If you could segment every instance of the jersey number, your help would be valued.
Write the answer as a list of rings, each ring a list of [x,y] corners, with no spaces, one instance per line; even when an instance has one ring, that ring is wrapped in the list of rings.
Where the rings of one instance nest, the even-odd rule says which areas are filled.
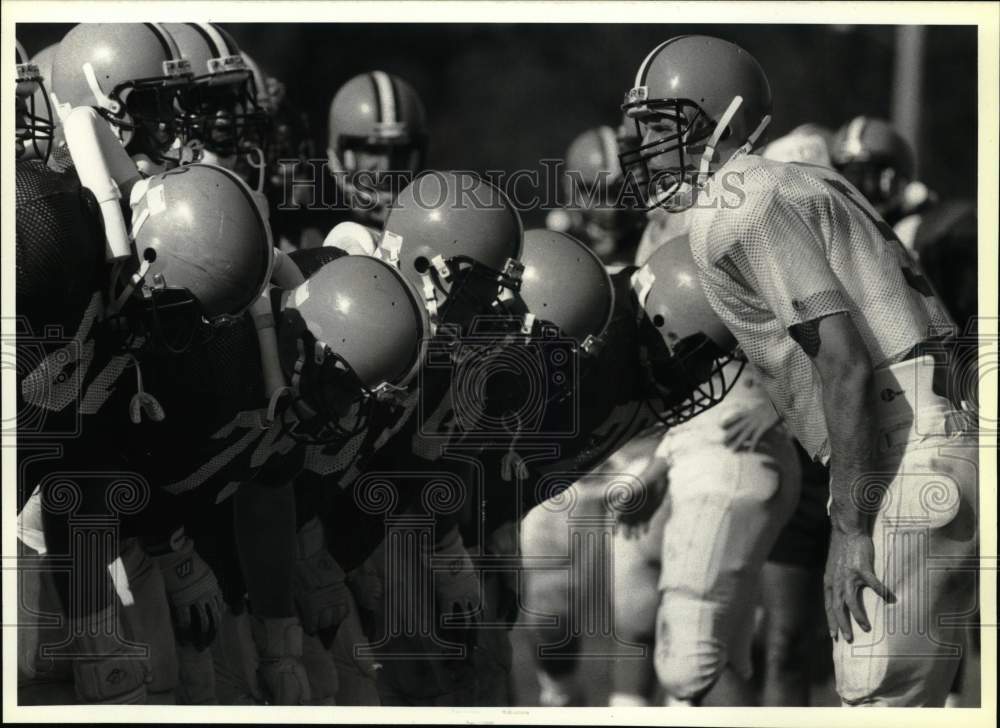
[[[895,233],[892,227],[879,217],[871,212],[865,204],[857,198],[851,188],[838,179],[823,177],[823,181],[830,187],[838,192],[866,217],[877,229],[887,244],[895,246],[898,254],[901,269],[905,279],[909,286],[926,297],[934,297],[934,293],[928,281],[916,270],[910,264],[909,254]]]

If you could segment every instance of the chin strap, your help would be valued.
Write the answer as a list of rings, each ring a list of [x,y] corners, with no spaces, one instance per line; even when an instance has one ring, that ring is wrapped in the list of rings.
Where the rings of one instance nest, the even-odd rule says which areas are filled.
[[[705,151],[702,155],[699,170],[699,180],[703,180],[708,178],[711,163],[714,159],[717,145],[722,135],[728,127],[733,117],[739,109],[743,102],[743,96],[736,95],[718,122],[706,145]],[[725,161],[727,162],[738,154],[751,151],[770,123],[772,117],[768,114],[764,116],[756,128],[749,136],[744,144]]]
[[[139,267],[138,271],[131,276],[125,287],[115,300],[109,304],[105,315],[110,318],[118,314],[131,297],[135,291],[143,285],[147,274],[151,264],[148,260],[142,260]],[[120,273],[120,265],[115,265],[114,274]],[[112,278],[112,286],[117,279],[117,275],[113,275]]]

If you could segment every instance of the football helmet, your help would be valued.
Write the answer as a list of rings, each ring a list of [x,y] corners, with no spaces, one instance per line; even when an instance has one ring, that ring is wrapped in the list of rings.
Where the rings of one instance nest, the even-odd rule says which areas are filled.
[[[519,214],[501,190],[472,173],[429,171],[417,176],[401,193],[390,208],[377,252],[383,259],[398,266],[403,276],[421,293],[433,324],[448,323],[464,328],[470,325],[476,316],[491,311],[503,289],[518,290],[522,266],[518,261],[522,248],[523,228]]]
[[[192,78],[190,63],[182,57],[176,43],[160,23],[128,23],[102,24],[82,23],[72,28],[60,42],[54,57],[50,92],[59,117],[77,106],[93,106],[111,125],[130,154],[144,154],[157,161],[164,160],[164,153],[177,142],[176,114],[178,93],[189,85]]]
[[[54,127],[52,110],[45,89],[45,78],[39,64],[30,60],[20,42],[15,41],[16,49],[16,159],[33,157],[47,159],[53,137]]]
[[[520,289],[516,295],[511,294],[502,301],[503,308],[522,317],[524,333],[536,333],[546,325],[554,326],[562,336],[574,339],[583,355],[596,355],[603,344],[614,310],[614,289],[608,272],[595,253],[580,241],[568,234],[547,229],[534,229],[525,231],[520,261],[523,266]]]
[[[430,337],[430,320],[415,291],[393,266],[370,256],[344,255],[328,262],[295,289],[282,293],[278,343],[283,373],[296,394],[298,421],[291,426],[293,435],[307,441],[328,442],[353,436],[366,426],[370,410],[376,402],[398,398],[417,373]]]
[[[708,176],[738,152],[751,150],[764,141],[764,134],[771,119],[771,89],[764,71],[751,55],[735,44],[710,36],[688,35],[666,40],[651,51],[639,67],[632,89],[626,94],[622,109],[634,121],[641,143],[636,149],[621,156],[622,167],[627,170],[638,167],[649,181],[644,187],[647,208],[656,207],[683,209],[692,205],[697,188],[707,180]]]
[[[397,76],[380,71],[372,71],[354,77],[341,86],[330,104],[328,120],[328,162],[340,187],[349,197],[349,202],[359,211],[381,220],[393,198],[402,186],[396,176],[405,175],[407,181],[424,168],[427,146],[426,114],[421,100],[411,85]]]
[[[809,164],[828,168],[832,168],[830,153],[830,144],[832,140],[832,132],[821,126],[813,124],[802,124],[784,136],[777,139],[767,145],[762,156],[767,159],[780,162]]]
[[[662,245],[632,277],[632,287],[638,299],[640,323],[640,360],[645,371],[649,395],[647,401],[654,414],[667,426],[678,425],[719,403],[732,388],[742,370],[742,365],[734,376],[726,376],[725,367],[734,360],[743,361],[734,337],[714,312],[704,294],[687,236],[682,235]]]
[[[260,104],[253,71],[246,63],[237,45],[227,31],[213,23],[165,23],[164,27],[174,39],[183,57],[190,62],[193,75],[192,83],[180,96],[181,112],[178,117],[178,124],[185,141],[201,144],[212,157],[233,157],[240,151],[240,147],[250,145],[263,146],[267,116]]]
[[[273,262],[273,246],[269,227],[246,184],[234,173],[218,166],[198,163],[180,167],[145,179],[135,184],[131,192],[131,233],[136,256],[125,268],[131,280],[118,300],[136,295],[152,313],[154,334],[166,310],[174,322],[183,321],[180,330],[193,338],[199,320],[218,321],[240,315],[258,298],[270,279]],[[187,348],[171,345],[172,350]]]
[[[629,144],[626,136],[608,126],[601,126],[582,133],[571,144],[566,154],[564,184],[569,201],[570,210],[552,211],[546,223],[549,228],[563,232],[570,232],[592,248],[605,263],[617,262],[622,253],[621,249],[632,237],[637,238],[642,221],[636,213],[634,191],[629,191],[628,197],[623,192],[624,177],[618,157],[621,144]]]
[[[836,132],[832,144],[831,155],[834,167],[863,194],[883,217],[892,217],[902,205],[902,194],[914,173],[914,161],[911,147],[889,122],[882,119],[858,116],[843,126]]]
[[[618,139],[615,131],[610,126],[601,126],[586,131],[576,137],[568,148],[565,159],[567,191],[585,193],[596,190],[606,191],[612,189],[623,180],[618,155]]]

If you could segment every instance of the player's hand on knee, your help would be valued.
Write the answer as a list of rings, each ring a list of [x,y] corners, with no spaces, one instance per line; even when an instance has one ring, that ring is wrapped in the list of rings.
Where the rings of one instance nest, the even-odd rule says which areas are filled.
[[[347,615],[350,608],[350,596],[344,572],[326,548],[322,526],[318,519],[311,519],[297,533],[298,553],[294,576],[295,600],[304,631],[319,638],[325,647],[329,647],[333,642],[337,629]]]
[[[193,541],[184,535],[182,528],[171,540],[169,550],[165,553],[154,556],[162,574],[178,641],[182,644],[190,644],[200,649],[208,647],[214,640],[221,621],[224,608],[224,599],[214,572],[195,550]]]
[[[872,589],[880,598],[891,603],[895,601],[895,597],[874,573],[874,545],[871,537],[865,532],[847,533],[835,527],[832,531],[830,547],[824,577],[824,604],[831,638],[837,640],[840,632],[849,644],[854,639],[851,617],[856,621],[863,631],[868,632],[872,629],[860,594],[865,587]]]
[[[262,690],[268,703],[278,705],[306,705],[312,700],[308,674],[303,663],[303,632],[298,618],[263,618],[253,617],[250,624],[259,655],[258,678]]]
[[[725,430],[725,445],[736,452],[744,451],[749,452],[755,451],[761,439],[781,421],[780,417],[770,402],[764,402],[749,410],[733,414],[723,421],[722,425]]]

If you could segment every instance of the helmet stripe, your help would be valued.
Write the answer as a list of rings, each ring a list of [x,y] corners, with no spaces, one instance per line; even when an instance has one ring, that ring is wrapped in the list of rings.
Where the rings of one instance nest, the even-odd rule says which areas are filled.
[[[618,170],[617,141],[614,131],[609,126],[602,126],[598,128],[598,133],[601,145],[603,160],[602,168],[614,173]]]
[[[225,37],[220,31],[216,25],[212,23],[204,23],[199,25],[203,26],[207,34],[211,37],[216,48],[216,57],[223,57],[233,55],[237,52],[230,47]]]
[[[846,131],[844,145],[844,153],[853,156],[858,156],[862,154],[864,150],[862,139],[862,133],[867,121],[864,116],[858,116],[850,122]]]
[[[652,50],[644,59],[637,72],[633,86],[637,88],[645,85],[646,74],[653,59],[665,46],[672,42],[673,38],[661,43]]]
[[[172,37],[162,24],[158,23],[145,23],[144,25],[152,32],[159,42],[166,56],[171,60],[177,60],[182,57],[176,43]]]
[[[393,123],[397,121],[396,108],[396,101],[392,82],[387,74],[381,71],[372,71],[372,77],[375,84],[380,112],[380,121],[387,123]]]
[[[670,44],[688,37],[690,35],[682,35],[674,37],[663,42],[651,51],[644,60],[639,69],[636,76],[634,86],[638,87],[646,85],[646,75],[654,57],[664,48]]]
[[[375,99],[374,109],[376,118],[375,121],[380,123],[383,119],[383,112],[382,105],[380,102],[380,98],[379,89],[373,73],[368,73],[368,78],[372,85],[372,91]]]

